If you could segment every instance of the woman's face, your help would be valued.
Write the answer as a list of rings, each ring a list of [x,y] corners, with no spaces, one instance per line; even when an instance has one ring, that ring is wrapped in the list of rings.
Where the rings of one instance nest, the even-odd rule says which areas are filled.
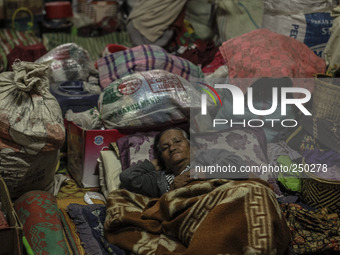
[[[189,142],[183,135],[182,130],[171,129],[164,132],[161,137],[159,141],[159,148],[162,154],[163,159],[166,167],[170,170],[176,175],[180,174],[180,173],[190,162],[190,146]]]

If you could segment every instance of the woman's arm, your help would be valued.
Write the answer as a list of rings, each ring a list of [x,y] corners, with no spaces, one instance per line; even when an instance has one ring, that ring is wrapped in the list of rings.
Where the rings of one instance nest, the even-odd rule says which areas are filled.
[[[142,162],[134,165],[126,169],[120,174],[121,188],[124,188],[130,191],[145,195],[151,197],[157,197],[161,196],[164,192],[164,185],[166,185],[166,180],[162,171],[157,171],[155,163],[148,160],[145,160]]]

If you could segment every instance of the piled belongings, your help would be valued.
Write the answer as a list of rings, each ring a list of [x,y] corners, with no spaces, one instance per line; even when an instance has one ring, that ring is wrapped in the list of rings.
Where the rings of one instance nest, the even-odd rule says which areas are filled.
[[[170,10],[161,6],[169,6],[170,2],[140,1],[140,8],[131,12],[128,27],[130,32],[135,33],[140,45],[133,47],[119,33],[94,40],[87,38],[77,41],[73,35],[50,35],[49,43],[55,48],[35,63],[24,78],[8,78],[5,84],[31,84],[37,73],[47,74],[47,64],[54,72],[47,75],[56,83],[62,83],[66,80],[87,80],[92,70],[92,61],[97,61],[101,93],[97,101],[98,109],[93,107],[93,100],[85,102],[93,108],[85,112],[70,111],[66,114],[70,141],[67,170],[76,182],[71,166],[81,175],[80,183],[85,183],[85,176],[94,181],[96,190],[99,184],[107,201],[106,205],[79,205],[90,200],[78,186],[74,194],[81,196],[82,203],[68,205],[61,216],[52,193],[31,191],[17,200],[16,207],[30,243],[35,244],[35,239],[31,232],[44,220],[52,223],[51,228],[39,233],[39,245],[33,247],[35,252],[72,249],[73,253],[162,254],[288,254],[290,249],[298,254],[339,250],[339,198],[338,185],[335,181],[339,164],[338,119],[338,85],[330,82],[326,85],[313,75],[325,72],[327,64],[313,47],[293,38],[296,31],[289,35],[261,26],[262,16],[267,20],[270,1],[221,1],[214,2],[218,6],[217,22],[224,18],[228,23],[219,23],[217,28],[226,39],[216,53],[215,45],[208,43],[197,44],[194,49],[189,46],[198,42],[189,24],[184,22],[184,29],[173,31],[173,24],[188,3],[183,1]],[[253,108],[263,111],[271,107],[274,87],[302,87],[313,93],[313,118],[300,118],[296,110],[288,104],[286,118],[299,119],[299,126],[287,141],[279,140],[283,133],[292,131],[281,127],[261,128],[220,126],[218,132],[209,132],[197,136],[191,135],[191,145],[198,144],[208,158],[207,148],[224,149],[229,153],[240,157],[246,166],[302,164],[308,170],[307,164],[320,164],[332,172],[311,175],[301,181],[303,174],[293,175],[262,175],[260,180],[192,179],[184,186],[170,191],[159,198],[152,198],[120,189],[119,175],[130,166],[145,159],[154,160],[153,148],[155,135],[168,126],[178,126],[192,119],[192,108],[200,109],[203,82],[211,85],[204,74],[213,74],[220,66],[224,76],[223,82],[237,85],[246,99],[249,87],[253,89]],[[12,90],[3,97],[0,89],[0,113],[5,121],[0,127],[0,173],[9,185],[14,198],[31,189],[50,190],[58,158],[58,150],[62,146],[64,137],[62,116],[56,102],[40,85],[29,91]],[[222,119],[231,118],[241,123],[232,113],[231,95],[218,91],[224,107],[214,107],[214,117]],[[322,215],[297,204],[286,203],[286,190],[280,190],[283,186],[295,195],[299,193],[302,202],[324,211]],[[159,46],[167,41],[174,37],[176,46],[185,43],[187,50],[176,55]],[[158,26],[156,35],[148,25],[156,23],[158,19],[150,19],[153,14],[168,21]],[[281,120],[281,105],[279,101],[276,110],[268,118]],[[23,131],[15,129],[25,118],[34,114],[34,118],[28,120]],[[82,42],[90,54],[74,43],[58,44],[61,40]],[[247,107],[243,118],[247,120],[258,118]],[[34,216],[35,206],[40,207],[39,219]],[[78,248],[65,243],[71,240],[77,242]],[[101,155],[97,161],[103,165],[95,168],[97,153]],[[247,25],[239,27],[240,20],[247,21]],[[14,64],[14,73],[23,71]],[[43,127],[42,137],[35,134]],[[146,2],[154,4],[153,8],[147,8]],[[31,136],[19,133],[30,131]],[[151,39],[157,44],[148,45]],[[221,154],[215,153],[212,161]],[[111,21],[103,18],[103,24]],[[322,96],[328,88],[328,96]],[[7,104],[15,108],[8,110]],[[92,166],[88,172],[85,167]],[[82,32],[86,34],[88,26]],[[120,43],[127,47],[118,47]],[[49,80],[44,78],[42,84]]]
[[[97,61],[99,74],[100,84],[104,89],[99,99],[98,104],[102,120],[105,128],[130,129],[138,129],[144,127],[155,127],[161,125],[167,125],[181,122],[188,121],[191,106],[199,107],[199,93],[193,84],[203,78],[204,74],[199,67],[187,60],[168,53],[162,47],[155,45],[142,45],[115,52],[107,55]]]
[[[320,209],[325,207],[332,213],[340,213],[340,193],[338,192],[340,187],[340,176],[339,172],[340,162],[340,146],[339,131],[340,120],[339,101],[340,91],[339,78],[328,77],[324,75],[317,75],[315,78],[315,88],[312,107],[313,111],[313,116],[304,116],[301,120],[301,125],[307,132],[311,138],[305,146],[302,154],[304,163],[312,169],[313,166],[320,166],[321,171],[305,171],[305,177],[302,181],[302,185],[301,190],[304,202],[316,208]]]
[[[249,87],[254,88],[253,102],[255,108],[263,110],[268,109],[272,106],[272,92],[273,87],[298,87],[307,89],[312,94],[314,90],[314,84],[313,75],[317,73],[323,73],[326,69],[325,61],[321,58],[315,55],[305,44],[287,36],[276,33],[266,29],[258,29],[229,40],[223,43],[220,50],[228,68],[228,78],[230,83],[235,85],[246,95]],[[232,113],[232,105],[231,95],[224,90],[219,90],[222,96],[224,102],[227,106],[220,109],[216,115],[217,119],[227,119],[234,118],[239,121],[241,117],[247,120],[259,118],[254,114],[247,108],[244,116],[234,116]],[[275,111],[266,117],[280,120],[284,117],[288,119],[295,119],[298,113],[293,105],[289,105],[287,111],[287,116],[281,116],[281,104],[279,103]],[[264,128],[268,142],[270,142],[283,130],[282,126],[273,127],[264,126]],[[293,97],[298,97],[303,95],[298,93]],[[220,126],[220,130],[226,126]]]
[[[80,46],[74,43],[66,43],[58,46],[36,60],[35,63],[45,64],[49,66],[51,70],[50,75],[50,90],[58,101],[61,107],[63,116],[65,116],[66,111],[70,109],[77,111],[84,111],[96,106],[101,89],[99,83],[97,72],[87,50]]]
[[[339,187],[340,181],[339,168],[340,164],[339,129],[340,114],[339,107],[340,85],[339,78],[339,55],[335,52],[338,47],[339,16],[339,7],[335,7],[332,12],[333,20],[330,37],[325,48],[324,56],[327,67],[327,72],[317,73],[313,79],[314,83],[314,89],[312,105],[312,116],[303,116],[300,120],[300,126],[298,131],[291,135],[289,145],[296,148],[296,150],[300,152],[305,171],[300,179],[300,191],[302,195],[302,201],[306,204],[320,210],[325,210],[330,213],[339,213],[340,203]],[[333,247],[328,247],[331,249],[337,249]],[[312,169],[315,165],[317,169]],[[325,249],[321,246],[320,249]]]

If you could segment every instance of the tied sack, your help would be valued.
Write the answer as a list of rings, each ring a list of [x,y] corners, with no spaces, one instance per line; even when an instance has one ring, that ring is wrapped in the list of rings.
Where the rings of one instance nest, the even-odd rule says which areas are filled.
[[[200,94],[196,88],[189,82],[180,76],[163,70],[156,69],[148,71],[135,73],[124,77],[115,81],[105,88],[99,98],[99,106],[100,112],[104,126],[108,129],[136,129],[148,127],[158,127],[165,125],[188,122],[190,115],[190,107],[200,107]]]
[[[47,65],[16,61],[12,67],[14,72],[5,72],[0,74],[0,173],[7,185],[12,199],[17,197],[26,192],[35,189],[53,192],[54,175],[59,158],[59,150],[63,145],[65,138],[65,131],[60,107],[58,102],[49,91],[49,68]]]

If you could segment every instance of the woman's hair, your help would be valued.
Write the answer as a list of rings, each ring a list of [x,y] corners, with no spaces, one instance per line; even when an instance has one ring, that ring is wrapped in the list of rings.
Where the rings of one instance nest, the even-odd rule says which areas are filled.
[[[162,157],[162,152],[159,146],[159,143],[160,139],[165,132],[169,130],[178,130],[182,132],[184,138],[185,137],[189,143],[190,141],[190,137],[188,133],[184,130],[178,127],[174,127],[165,130],[157,134],[154,140],[154,145],[153,147],[155,156],[158,161],[159,166],[163,169],[165,168],[165,163]]]

